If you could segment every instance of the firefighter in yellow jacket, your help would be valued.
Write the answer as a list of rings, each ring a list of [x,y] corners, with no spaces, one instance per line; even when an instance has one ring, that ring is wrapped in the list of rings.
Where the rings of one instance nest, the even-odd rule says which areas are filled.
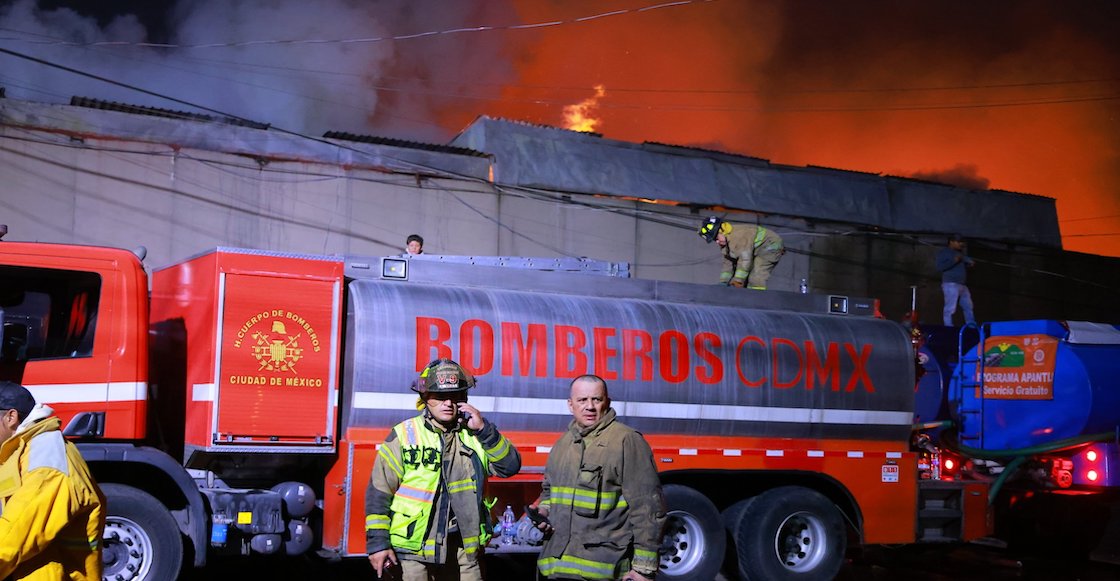
[[[764,290],[771,273],[785,251],[781,237],[775,232],[760,225],[741,224],[728,222],[716,217],[711,217],[701,225],[698,234],[710,243],[714,240],[721,249],[723,264],[719,280],[720,284],[759,290]]]
[[[377,454],[366,496],[367,554],[379,578],[385,573],[409,581],[455,579],[465,581],[482,580],[479,563],[482,551],[491,537],[489,507],[484,503],[483,490],[488,476],[510,477],[520,471],[521,457],[509,441],[467,401],[467,390],[474,386],[476,380],[455,361],[437,358],[424,369],[413,389],[420,393],[422,414],[395,425]]]
[[[652,581],[659,567],[658,550],[667,516],[661,487],[651,449],[641,434],[617,420],[603,379],[594,375],[584,375],[572,380],[568,405],[573,417],[568,429],[552,448],[545,469],[538,509],[548,519],[538,527],[550,534],[540,554],[537,568],[548,579]]]
[[[64,439],[60,430],[61,422],[49,407],[35,404],[34,398],[24,386],[8,381],[0,381],[0,478],[0,579],[25,580],[81,580],[98,581],[102,578],[101,540],[105,525],[104,498],[75,446]]]

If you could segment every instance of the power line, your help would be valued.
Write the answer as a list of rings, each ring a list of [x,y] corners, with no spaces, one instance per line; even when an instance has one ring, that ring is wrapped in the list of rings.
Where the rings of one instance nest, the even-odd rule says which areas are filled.
[[[183,105],[244,123],[253,124],[257,122],[234,114],[153,91],[76,69],[56,63],[0,47],[0,54],[5,54],[82,76]],[[359,149],[325,139],[282,128],[271,124],[270,129],[279,133],[285,134],[349,151],[362,155],[368,154]],[[403,160],[388,158],[399,163],[419,167],[419,164],[410,163]]]
[[[941,110],[995,108],[1055,104],[1063,104],[1120,100],[1120,94],[1096,95],[1080,97],[1070,97],[1026,99],[998,102],[913,105],[881,105],[862,107],[819,107],[763,108],[757,110],[762,111],[779,113],[798,112],[870,112],[893,111],[916,111]]]
[[[0,53],[37,63],[46,66],[120,87],[176,103],[247,123],[255,123],[254,121],[229,113],[198,104],[145,89],[98,75],[21,53],[0,47]]]
[[[1096,220],[1107,219],[1112,218],[1116,218],[1120,217],[1120,214],[1113,214],[1111,215],[1097,216],[1067,219],[1063,220],[1059,220],[1059,222],[1063,223],[1083,221]]]
[[[487,25],[472,26],[449,29],[428,31],[390,36],[341,39],[268,39],[221,43],[180,44],[118,41],[98,41],[82,43],[62,40],[40,41],[26,41],[41,44],[50,44],[83,47],[108,46],[129,46],[166,49],[170,48],[181,49],[238,48],[254,46],[295,45],[317,44],[364,44],[406,40],[445,35],[498,31],[526,30],[581,23],[599,19],[690,5],[711,3],[718,0],[677,0],[638,8],[623,9],[565,20],[548,21],[535,23],[491,26]]]
[[[851,112],[920,111],[995,108],[1063,104],[1120,100],[1120,94],[1097,94],[1093,95],[1033,98],[975,103],[945,103],[833,106],[714,106],[685,104],[618,103],[609,99],[597,101],[596,107],[606,110],[631,110],[706,113],[816,113]],[[480,95],[461,92],[410,87],[404,88],[381,84],[369,84],[370,89],[393,93],[487,102],[518,102],[544,106],[570,106],[570,99],[554,98],[518,98],[507,95]],[[266,90],[320,101],[324,99],[265,85],[248,82],[241,78],[230,78],[191,71],[186,72]],[[735,92],[731,91],[628,89],[610,89],[608,93],[625,92],[678,92],[684,94],[704,94],[708,93],[745,94],[753,91]],[[344,75],[352,75],[344,73],[232,62],[237,66]],[[440,126],[431,122],[387,114],[391,117],[414,123],[436,127]],[[852,89],[851,92],[904,91],[918,89]],[[842,89],[822,89],[808,92],[831,93],[849,92]],[[1022,86],[1041,86],[1053,83],[1041,82]],[[1092,81],[1069,81],[1073,83],[1096,82]],[[1012,86],[1016,85],[992,85],[989,87]],[[126,87],[133,87],[110,81],[106,81]],[[71,72],[76,70],[57,65]],[[588,92],[592,88],[577,88]],[[0,50],[15,55],[14,51]],[[349,106],[342,103],[332,103],[336,105]],[[947,91],[953,87],[941,87]],[[101,81],[105,78],[93,76]],[[1065,81],[1055,81],[1059,85]]]
[[[485,183],[496,193],[515,195],[567,205],[575,205],[680,229],[695,230],[695,221],[679,215],[667,215],[668,219],[651,216],[653,212],[575,199],[567,192],[538,188],[499,185],[451,172],[442,172],[446,175],[468,181]],[[334,230],[327,225],[296,221],[290,217],[265,214],[180,190],[83,168],[69,168],[75,170],[106,178],[152,188],[201,202],[265,218],[333,231],[359,239],[392,247],[392,243],[349,229]],[[239,175],[241,179],[261,180],[261,173],[281,173],[320,178],[303,181],[321,181],[325,179],[340,179],[392,184],[400,187],[421,188],[412,180],[397,182],[314,172],[283,170],[267,167],[248,175]],[[454,192],[487,193],[453,188],[440,187],[435,188],[451,195],[455,200],[483,218],[492,222],[516,236],[548,249],[559,255],[570,256],[567,252],[515,231],[465,200]],[[982,260],[983,264],[1027,271],[1101,288],[1111,288],[1096,282],[1064,274],[990,260]],[[813,232],[817,236],[871,236],[886,239],[902,237],[920,245],[938,246],[905,233],[849,231]],[[832,255],[791,248],[790,252],[833,262],[869,266],[874,264]],[[168,154],[157,152],[142,152],[98,146],[82,145],[83,149],[132,154],[164,156]],[[3,149],[7,153],[26,156],[61,167],[53,156],[41,157],[28,152]],[[695,260],[673,263],[633,263],[634,266],[665,267],[695,264]],[[937,278],[901,268],[890,268],[898,274],[909,274],[930,280]],[[21,139],[53,146],[80,147],[72,144],[30,139]],[[193,185],[216,194],[221,193],[198,182]],[[204,165],[221,165],[210,160],[194,159]],[[785,236],[791,235],[788,226],[776,228]],[[886,268],[880,264],[875,268]]]
[[[236,115],[124,83],[11,50],[0,48],[0,53],[28,60],[40,64],[128,89],[233,119],[244,121],[250,121]],[[420,164],[385,156],[403,166],[426,170],[435,175],[442,175],[481,183],[486,181],[480,179]],[[366,152],[327,140],[279,128],[273,128],[277,132],[287,134],[365,155]],[[599,204],[586,204],[604,211],[621,213],[639,219],[657,221],[626,209],[621,209]],[[556,197],[563,196],[564,192],[551,192],[547,194]],[[1117,234],[1094,234],[1092,235],[1072,235],[1075,236],[1109,236]],[[673,226],[683,227],[677,223]]]
[[[841,87],[742,89],[714,89],[692,88],[685,89],[664,87],[609,87],[609,93],[708,95],[726,95],[730,96],[767,94],[772,95],[870,93],[891,93],[975,90],[1064,86],[1109,83],[1120,83],[1120,78],[1089,78],[1079,79],[1044,80],[1024,82],[957,85],[926,85],[903,87]],[[189,62],[227,65],[249,69],[266,69],[296,73],[348,77],[359,79],[366,77],[363,73],[325,69],[320,67],[310,68],[222,59],[182,57]],[[510,83],[488,83],[470,79],[437,79],[442,82],[488,88],[580,92],[595,91],[593,86],[539,85]],[[374,86],[379,90],[444,94],[387,86]],[[411,82],[416,78],[382,75],[379,80]],[[58,39],[50,44],[72,44]],[[26,39],[8,38],[3,40],[21,41]],[[473,95],[449,94],[469,98]]]
[[[426,170],[434,175],[439,175],[486,184],[508,194],[514,191],[546,197],[563,203],[583,205],[592,208],[680,228],[693,229],[693,224],[682,224],[678,221],[665,221],[641,216],[639,212],[627,209],[590,202],[578,202],[566,197],[569,193],[565,192],[518,186],[500,186],[475,177],[448,171],[444,169],[384,156],[397,162],[403,166]],[[347,149],[364,155],[365,152],[323,139],[276,128],[277,131],[343,149]],[[110,80],[38,59],[32,58],[32,60],[51,66],[56,66],[80,75],[89,76],[128,88],[134,88],[129,85]],[[241,118],[224,112],[195,105],[189,102],[176,99],[142,89],[137,88],[139,91],[168,99],[191,106],[196,106],[214,113],[236,119]],[[25,56],[0,47],[0,52],[22,57]]]

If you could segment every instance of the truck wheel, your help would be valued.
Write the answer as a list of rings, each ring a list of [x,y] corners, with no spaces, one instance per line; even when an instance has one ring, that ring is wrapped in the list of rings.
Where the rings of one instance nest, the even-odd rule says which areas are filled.
[[[719,513],[711,501],[694,489],[684,486],[671,484],[664,486],[663,491],[668,511],[668,516],[660,554],[659,579],[684,579],[702,581],[713,580],[720,570],[724,554],[726,539]]]
[[[809,580],[830,580],[836,577],[843,562],[847,539],[842,516],[837,508],[825,497],[816,491],[796,486],[787,486],[766,491],[758,496],[747,506],[740,519],[734,535],[741,577],[752,581]]]
[[[729,534],[734,535],[742,516],[756,497],[751,497],[737,502],[724,509],[721,513],[721,521]]]
[[[153,496],[136,488],[121,484],[107,483],[99,485],[107,500],[106,513],[106,526],[103,538],[103,579],[126,581],[162,581],[178,578],[183,558],[182,537],[178,526],[166,508]]]
[[[727,536],[727,541],[732,550],[726,550],[723,564],[721,570],[728,579],[737,579],[739,575],[739,568],[735,546],[735,535],[744,513],[757,497],[750,497],[745,499],[738,501],[727,507],[721,513],[721,520]]]

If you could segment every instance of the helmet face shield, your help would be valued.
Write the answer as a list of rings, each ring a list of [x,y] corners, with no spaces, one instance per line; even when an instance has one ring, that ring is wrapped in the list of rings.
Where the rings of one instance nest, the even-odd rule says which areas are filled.
[[[716,217],[711,217],[704,222],[699,229],[698,233],[708,244],[715,240],[717,235],[721,230],[723,223],[723,221]]]
[[[413,389],[421,394],[430,393],[444,393],[466,391],[475,385],[475,380],[472,375],[451,359],[437,359],[428,364],[421,373]]]

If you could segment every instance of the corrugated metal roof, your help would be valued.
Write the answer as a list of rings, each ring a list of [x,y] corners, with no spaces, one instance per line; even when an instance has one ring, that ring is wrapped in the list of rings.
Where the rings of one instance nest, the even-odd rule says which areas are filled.
[[[490,157],[486,153],[467,148],[445,145],[411,141],[385,137],[355,134],[346,132],[334,131],[328,131],[323,136],[324,138],[405,148],[461,155],[466,155],[485,158]]]
[[[512,119],[501,117],[493,117],[484,115],[479,117],[502,122],[516,124],[524,126],[556,131],[571,134],[584,135],[601,138],[604,136],[600,133],[591,131],[578,131],[546,124],[537,123],[521,120]]]
[[[506,185],[672,202],[699,207],[715,207],[908,232],[961,232],[966,235],[1060,247],[1060,237],[1054,200],[1040,196],[982,192],[912,179],[889,177],[877,173],[816,166],[791,166],[724,152],[662,144],[626,142],[607,138],[587,139],[567,130],[481,116],[451,142],[456,145],[486,151],[495,156],[495,182]]]
[[[650,141],[643,141],[642,145],[643,149],[654,151],[680,152],[692,155],[700,154],[706,157],[750,165],[763,166],[769,166],[773,165],[769,159],[743,155],[725,151],[693,146],[689,146]]]
[[[270,124],[256,122],[241,118],[225,116],[215,116],[185,111],[178,111],[167,109],[107,101],[88,97],[72,96],[69,104],[73,106],[166,118],[180,120],[189,120],[214,123],[219,123],[265,130],[269,129]]]
[[[817,171],[830,172],[876,178],[882,177],[880,173],[856,170],[809,164],[803,167],[791,166],[786,166],[788,167],[795,168],[804,171]]]
[[[598,138],[602,138],[604,134],[590,131],[578,131],[545,124],[535,123],[527,121],[486,115],[480,115],[466,128],[468,129],[481,121],[493,121],[536,129],[547,130],[552,131],[570,136],[577,136],[579,135]],[[455,141],[456,137],[451,140]]]

